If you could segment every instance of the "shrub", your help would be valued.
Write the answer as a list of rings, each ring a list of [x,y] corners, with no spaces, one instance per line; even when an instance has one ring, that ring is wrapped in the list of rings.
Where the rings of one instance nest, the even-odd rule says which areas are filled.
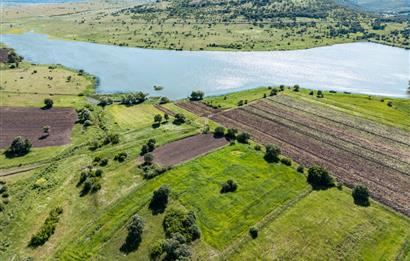
[[[149,139],[147,143],[148,151],[149,152],[151,152],[155,150],[156,142],[156,140],[151,138],[152,139]]]
[[[387,104],[390,108],[391,107],[393,106],[393,102],[392,101],[388,101]]]
[[[231,140],[235,140],[236,138],[236,136],[238,132],[238,130],[233,128],[229,128],[227,131],[226,135],[225,135],[227,139]]]
[[[98,105],[103,107],[113,104],[113,99],[109,97],[102,97],[99,102]]]
[[[0,202],[0,212],[2,212],[6,209],[5,208],[4,204]]]
[[[16,157],[26,155],[31,150],[32,144],[30,140],[19,136],[15,138],[14,138],[10,146],[6,151],[6,153],[5,153],[7,157]]]
[[[279,161],[282,161],[280,162],[287,166],[291,166],[292,165],[292,161],[290,159],[286,158],[283,158]]]
[[[265,160],[270,163],[277,162],[279,161],[279,156],[281,152],[279,148],[277,146],[269,144],[269,145],[266,146],[266,151],[264,157]]]
[[[95,172],[95,176],[97,177],[101,177],[103,173],[103,170],[99,169],[98,168]]]
[[[296,172],[303,173],[304,173],[304,167],[300,165],[299,165],[296,170],[298,171]]]
[[[159,101],[159,104],[165,104],[170,102],[170,100],[166,97],[161,97]]]
[[[219,126],[215,128],[214,133],[214,137],[219,138],[224,137],[225,133],[225,128],[221,126]]]
[[[182,124],[186,122],[186,117],[181,113],[177,113],[175,116],[175,118],[173,122],[174,124],[178,125]]]
[[[310,91],[309,94],[309,95],[313,96],[314,95],[314,91]]]
[[[244,105],[244,101],[243,100],[239,100],[241,101],[238,101],[237,106],[243,106]]]
[[[165,234],[167,238],[171,238],[176,235],[180,235],[181,241],[188,242],[188,243],[200,238],[200,231],[196,223],[196,217],[193,211],[186,212],[180,209],[172,208],[166,212],[163,222],[163,226]]]
[[[166,112],[164,115],[164,118],[167,123],[169,119],[169,116]]]
[[[237,184],[232,180],[226,180],[228,181],[224,183],[223,182],[222,187],[220,192],[222,193],[235,192],[237,189]]]
[[[189,98],[190,98],[190,100],[194,101],[198,101],[203,99],[204,95],[204,92],[203,92],[199,90],[195,91],[192,91],[192,92]]]
[[[157,125],[161,124],[162,120],[162,115],[160,114],[156,114],[154,117],[154,124],[159,124]]]
[[[144,165],[151,165],[153,163],[154,159],[154,158],[153,154],[149,153],[146,153],[144,156]]]
[[[238,134],[236,139],[237,139],[238,142],[246,144],[248,143],[250,138],[250,134],[249,134],[245,132],[242,132]]]
[[[48,98],[47,97],[44,101],[44,107],[45,109],[49,109],[53,107],[53,103],[54,103],[52,99]]]
[[[280,91],[284,91],[285,87],[284,85],[280,85],[279,89],[280,87]]]
[[[165,240],[158,240],[151,246],[150,251],[150,259],[153,260],[159,260],[160,256],[163,254],[164,250],[164,248]]]
[[[108,165],[108,161],[110,160],[106,159],[102,159],[99,164],[100,166],[104,166]]]
[[[256,144],[254,147],[255,150],[257,151],[261,151],[262,148],[261,147],[259,144]]]
[[[169,187],[165,185],[162,185],[161,187],[153,192],[153,195],[149,205],[149,208],[152,210],[153,214],[162,213],[163,213],[166,208],[168,204],[168,199],[170,191]]]
[[[131,106],[132,105],[138,104],[144,102],[147,98],[148,94],[146,94],[142,92],[139,92],[135,93],[131,93],[126,95],[122,97],[121,102],[123,104]]]
[[[128,233],[125,241],[121,248],[121,251],[128,253],[133,251],[137,249],[142,239],[142,236],[144,228],[144,222],[142,218],[137,214],[135,214],[132,218],[131,222],[128,224],[127,229]]]
[[[278,92],[279,91],[275,88],[273,88],[270,93],[270,96],[276,96]]]
[[[91,123],[92,118],[92,114],[90,110],[88,108],[84,108],[79,111],[78,112],[78,122],[79,122],[85,125],[84,123],[87,121],[90,121]]]
[[[252,238],[252,239],[256,239],[258,236],[258,229],[254,227],[252,227],[249,229],[249,233]]]
[[[317,166],[314,166],[310,168],[309,167],[307,180],[309,184],[311,184],[314,189],[326,189],[334,186],[334,181],[333,179],[328,172],[328,171],[321,167]]]
[[[324,98],[323,92],[320,90],[318,90],[317,93],[317,98]]]
[[[298,85],[294,85],[293,90],[295,92],[299,92],[300,88],[300,86]]]
[[[369,197],[370,195],[367,187],[362,185],[356,185],[352,191],[352,195],[354,200],[354,203],[361,206],[369,206],[370,204]]]
[[[121,152],[117,154],[114,158],[114,160],[120,162],[124,162],[128,156],[129,155],[125,152]]]
[[[51,211],[50,212],[44,223],[38,232],[34,235],[32,237],[29,243],[29,246],[33,247],[37,247],[47,242],[49,238],[53,235],[58,222],[59,222],[59,216],[63,213],[63,209],[61,207],[57,207]]]
[[[190,256],[192,255],[189,247],[184,239],[181,235],[173,235],[172,237],[166,240],[164,244],[163,249],[166,253],[166,258],[165,256],[164,260],[177,260],[184,261],[191,260]]]

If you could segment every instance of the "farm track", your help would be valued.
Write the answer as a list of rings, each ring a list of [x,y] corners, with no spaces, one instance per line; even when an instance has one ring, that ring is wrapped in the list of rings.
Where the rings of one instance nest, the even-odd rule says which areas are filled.
[[[405,214],[410,217],[410,172],[410,150],[406,142],[406,135],[410,137],[406,132],[383,125],[379,128],[375,129],[379,124],[327,108],[325,113],[317,113],[317,104],[310,108],[309,104],[293,105],[298,102],[294,99],[289,100],[286,104],[282,101],[276,102],[275,98],[268,101],[256,102],[238,109],[230,110],[215,114],[209,114],[209,110],[201,113],[202,106],[197,106],[193,103],[186,107],[191,112],[202,115],[210,115],[211,119],[227,127],[240,129],[249,132],[254,140],[264,144],[271,143],[279,145],[283,153],[305,166],[320,165],[325,167],[342,182],[350,186],[360,183],[368,186],[372,194],[373,198]],[[331,117],[331,113],[335,113],[335,117]]]

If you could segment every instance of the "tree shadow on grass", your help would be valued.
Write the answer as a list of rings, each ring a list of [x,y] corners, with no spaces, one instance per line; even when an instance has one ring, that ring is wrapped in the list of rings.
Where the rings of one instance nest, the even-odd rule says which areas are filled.
[[[129,235],[128,235],[125,241],[121,247],[120,246],[120,251],[126,254],[128,254],[137,250],[138,250],[140,244],[142,240],[142,238],[140,237],[134,238]]]

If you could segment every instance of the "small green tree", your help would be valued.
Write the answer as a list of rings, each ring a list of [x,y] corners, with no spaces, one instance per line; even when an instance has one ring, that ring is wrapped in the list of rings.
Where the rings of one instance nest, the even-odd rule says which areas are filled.
[[[15,138],[14,139],[10,146],[5,153],[7,157],[16,157],[26,155],[30,150],[32,146],[32,144],[30,140],[19,136]]]
[[[128,253],[136,250],[142,240],[142,236],[144,228],[144,222],[142,218],[137,214],[135,214],[127,227],[128,234],[124,243],[121,248],[121,251]]]
[[[162,186],[153,192],[153,196],[150,202],[149,208],[152,210],[153,214],[162,213],[163,213],[166,208],[168,204],[168,199],[170,192],[170,188],[166,185],[162,185]]]
[[[362,206],[369,206],[370,204],[369,198],[370,194],[367,187],[362,185],[356,185],[352,191],[352,194],[355,204]]]
[[[243,132],[238,134],[236,139],[237,139],[238,142],[246,144],[248,143],[250,138],[250,134],[246,133],[247,132]]]
[[[52,99],[48,98],[47,97],[44,101],[44,106],[45,104],[44,108],[46,109],[48,109],[52,108],[54,103]]]
[[[160,114],[156,114],[154,117],[154,123],[160,125],[162,121],[162,115]]]
[[[278,162],[279,160],[279,156],[281,152],[279,148],[280,147],[278,147],[274,145],[270,144],[266,146],[266,150],[264,158],[267,162],[273,163],[274,162]]]
[[[203,99],[204,95],[204,92],[203,92],[199,90],[195,91],[192,91],[192,92],[189,98],[190,98],[190,100],[194,101],[198,101]]]
[[[225,132],[225,128],[221,126],[219,126],[215,128],[214,133],[214,137],[218,138],[223,137],[224,137]]]
[[[153,161],[154,163],[154,158],[153,154],[149,153],[146,153],[144,156],[144,165],[152,165]]]
[[[335,185],[334,180],[330,175],[327,170],[319,166],[314,166],[310,168],[309,167],[307,180],[309,184],[311,184],[314,189],[326,189],[334,186]]]

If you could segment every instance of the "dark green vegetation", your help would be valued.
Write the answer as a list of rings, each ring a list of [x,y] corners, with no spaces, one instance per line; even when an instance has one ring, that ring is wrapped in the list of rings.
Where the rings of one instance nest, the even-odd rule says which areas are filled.
[[[34,235],[32,237],[29,243],[29,246],[33,247],[37,247],[42,245],[45,244],[54,233],[57,225],[59,221],[59,216],[63,213],[63,209],[61,207],[57,207],[51,211],[50,212],[47,218],[44,223],[41,227],[39,231]]]

